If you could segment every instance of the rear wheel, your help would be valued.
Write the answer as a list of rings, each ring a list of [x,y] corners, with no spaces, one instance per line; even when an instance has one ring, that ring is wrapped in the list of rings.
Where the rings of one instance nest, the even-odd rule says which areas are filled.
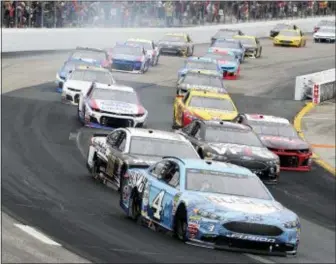
[[[94,158],[93,165],[91,172],[91,175],[94,180],[98,180],[100,177],[100,162],[99,158],[96,158],[95,160]]]
[[[129,210],[129,216],[133,221],[137,221],[139,218],[141,214],[141,203],[139,195],[137,191],[134,191],[130,199]]]

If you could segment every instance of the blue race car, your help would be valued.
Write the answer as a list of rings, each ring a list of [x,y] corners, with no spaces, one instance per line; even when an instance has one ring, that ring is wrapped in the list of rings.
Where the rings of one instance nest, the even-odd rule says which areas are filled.
[[[164,157],[163,159],[146,169],[137,168],[129,169],[122,178],[121,187],[120,205],[127,216],[134,220],[141,220],[153,229],[171,232],[179,239],[190,244],[199,245],[219,249],[228,249],[256,253],[262,253],[278,255],[296,255],[299,243],[301,226],[298,216],[275,200],[260,179],[248,169],[224,162],[217,162],[195,159],[181,159],[174,157]]]
[[[137,45],[131,45],[123,43],[117,43],[115,47],[111,50],[112,62],[112,70],[115,71],[129,72],[138,73],[144,73],[148,71],[151,62],[151,58],[147,53],[143,46]]]
[[[189,57],[185,62],[184,66],[178,72],[178,80],[182,77],[184,77],[186,73],[190,70],[206,70],[215,74],[218,73],[222,74],[222,71],[217,61],[213,59],[204,57]]]
[[[237,56],[241,64],[244,60],[245,56],[245,49],[240,40],[236,39],[217,39],[211,46],[209,49],[210,52],[214,49],[226,51],[231,51]]]
[[[210,48],[208,53],[206,53],[203,57],[212,59],[217,60],[218,64],[220,68],[224,79],[231,80],[236,79],[239,77],[240,73],[240,62],[239,60],[232,51],[221,50],[213,49]]]
[[[72,60],[67,60],[56,74],[56,79],[55,83],[58,85],[57,92],[61,93],[62,91],[63,85],[69,73],[76,68],[82,66],[92,66],[96,67],[97,64],[81,60],[82,59],[70,59]]]
[[[110,69],[111,65],[111,60],[109,55],[107,51],[102,49],[89,48],[85,47],[77,47],[70,55],[67,60],[78,60],[78,59],[94,64],[94,66],[98,67],[102,67]]]

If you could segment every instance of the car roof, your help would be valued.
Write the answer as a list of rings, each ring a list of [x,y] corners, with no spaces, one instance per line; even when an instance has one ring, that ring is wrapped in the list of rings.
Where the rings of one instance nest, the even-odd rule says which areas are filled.
[[[255,39],[256,37],[255,36],[247,35],[237,35],[232,37],[235,39]]]
[[[234,42],[235,43],[240,42],[240,40],[232,38],[219,38],[215,41],[218,42]]]
[[[283,32],[294,32],[298,33],[301,31],[297,29],[284,29],[280,31],[280,33]]]
[[[212,63],[216,64],[217,63],[216,60],[215,60],[211,58],[203,57],[199,57],[193,56],[195,57],[190,57],[186,60],[189,61],[196,61],[206,63]]]
[[[203,122],[206,126],[207,127],[219,127],[230,128],[242,131],[252,131],[252,129],[248,126],[236,123],[225,121],[207,120],[208,121],[203,120],[200,122]]]
[[[174,160],[178,160],[183,163],[183,166],[187,169],[211,170],[214,171],[231,173],[239,175],[243,174],[245,175],[249,175],[253,177],[255,177],[255,175],[248,169],[247,168],[236,165],[230,163],[211,161],[200,159],[183,159],[172,157],[165,158],[166,159]]]
[[[254,114],[245,114],[246,119],[249,121],[254,121],[259,122],[257,121],[264,122],[274,123],[290,125],[290,123],[288,119],[280,117],[272,116],[272,115]]]
[[[96,83],[95,85],[95,89],[102,89],[117,90],[121,91],[132,92],[134,93],[136,91],[131,87],[118,84],[108,84]]]
[[[198,89],[192,89],[194,90],[190,90],[190,95],[193,96],[208,97],[213,98],[230,99],[231,101],[231,98],[229,94],[225,91],[225,92],[218,89],[218,91],[210,91]]]
[[[204,75],[216,77],[221,77],[221,74],[219,73],[214,73],[214,71],[207,70],[195,69],[191,69],[185,74],[190,75]]]
[[[232,51],[216,47],[210,47],[212,51],[213,51],[215,52],[210,52],[208,53],[213,53],[217,54],[216,53],[220,55],[221,54],[225,55],[223,54],[229,55],[233,57],[235,57],[235,53]]]
[[[142,137],[150,138],[154,139],[158,139],[171,140],[176,141],[189,142],[186,138],[179,134],[172,132],[165,131],[152,129],[138,128],[125,128],[130,132],[131,136]]]

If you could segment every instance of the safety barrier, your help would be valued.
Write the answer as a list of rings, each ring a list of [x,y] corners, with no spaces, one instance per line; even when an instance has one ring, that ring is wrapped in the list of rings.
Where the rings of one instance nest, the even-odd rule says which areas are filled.
[[[335,87],[336,83],[335,78],[335,68],[324,71],[318,72],[311,74],[299,76],[296,77],[295,90],[295,100],[305,100],[307,99],[312,101],[312,103],[317,104],[324,101],[329,100],[335,97],[336,93],[336,89]]]
[[[165,33],[172,32],[188,32],[193,40],[195,44],[209,43],[211,37],[221,28],[241,29],[246,35],[254,35],[258,37],[267,37],[271,29],[278,23],[284,22],[295,24],[305,32],[312,32],[314,26],[322,19],[327,19],[331,20],[335,17],[318,17],[306,19],[281,20],[264,22],[246,23],[210,26],[205,26],[185,28],[73,28],[51,29],[2,29],[2,53],[8,52],[29,51],[58,50],[70,50],[78,46],[86,46],[96,48],[112,48],[117,41],[124,41],[129,38],[144,38],[156,41],[160,40]]]

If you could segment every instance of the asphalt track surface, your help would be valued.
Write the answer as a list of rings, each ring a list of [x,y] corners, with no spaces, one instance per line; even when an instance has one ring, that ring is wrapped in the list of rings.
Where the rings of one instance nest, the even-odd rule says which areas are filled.
[[[68,54],[61,53],[34,56],[7,58],[2,61],[2,92],[7,94],[2,96],[2,207],[4,211],[25,223],[38,228],[73,252],[93,262],[126,263],[191,263],[258,262],[335,263],[335,179],[322,168],[314,164],[312,171],[307,173],[285,172],[281,173],[280,184],[269,189],[279,201],[299,214],[303,225],[299,252],[296,258],[284,258],[260,256],[199,248],[183,244],[166,235],[160,234],[138,225],[125,218],[118,205],[118,195],[110,188],[94,182],[89,176],[85,166],[85,158],[89,137],[94,131],[90,129],[83,129],[77,121],[75,107],[62,104],[54,83],[55,74]],[[294,92],[294,77],[298,75],[331,68],[335,65],[335,45],[313,44],[310,39],[305,48],[291,48],[273,47],[269,40],[263,40],[263,55],[261,59],[250,59],[242,66],[241,77],[238,81],[227,81],[228,89],[241,112],[249,112],[279,115],[292,120],[304,104],[292,100]],[[146,75],[115,74],[117,80],[136,88],[143,103],[149,112],[149,127],[170,130],[172,119],[172,105],[175,93],[174,86],[177,70],[183,64],[183,59],[175,57],[161,57],[159,66],[151,69]],[[208,45],[197,45],[195,55],[204,53]]]

